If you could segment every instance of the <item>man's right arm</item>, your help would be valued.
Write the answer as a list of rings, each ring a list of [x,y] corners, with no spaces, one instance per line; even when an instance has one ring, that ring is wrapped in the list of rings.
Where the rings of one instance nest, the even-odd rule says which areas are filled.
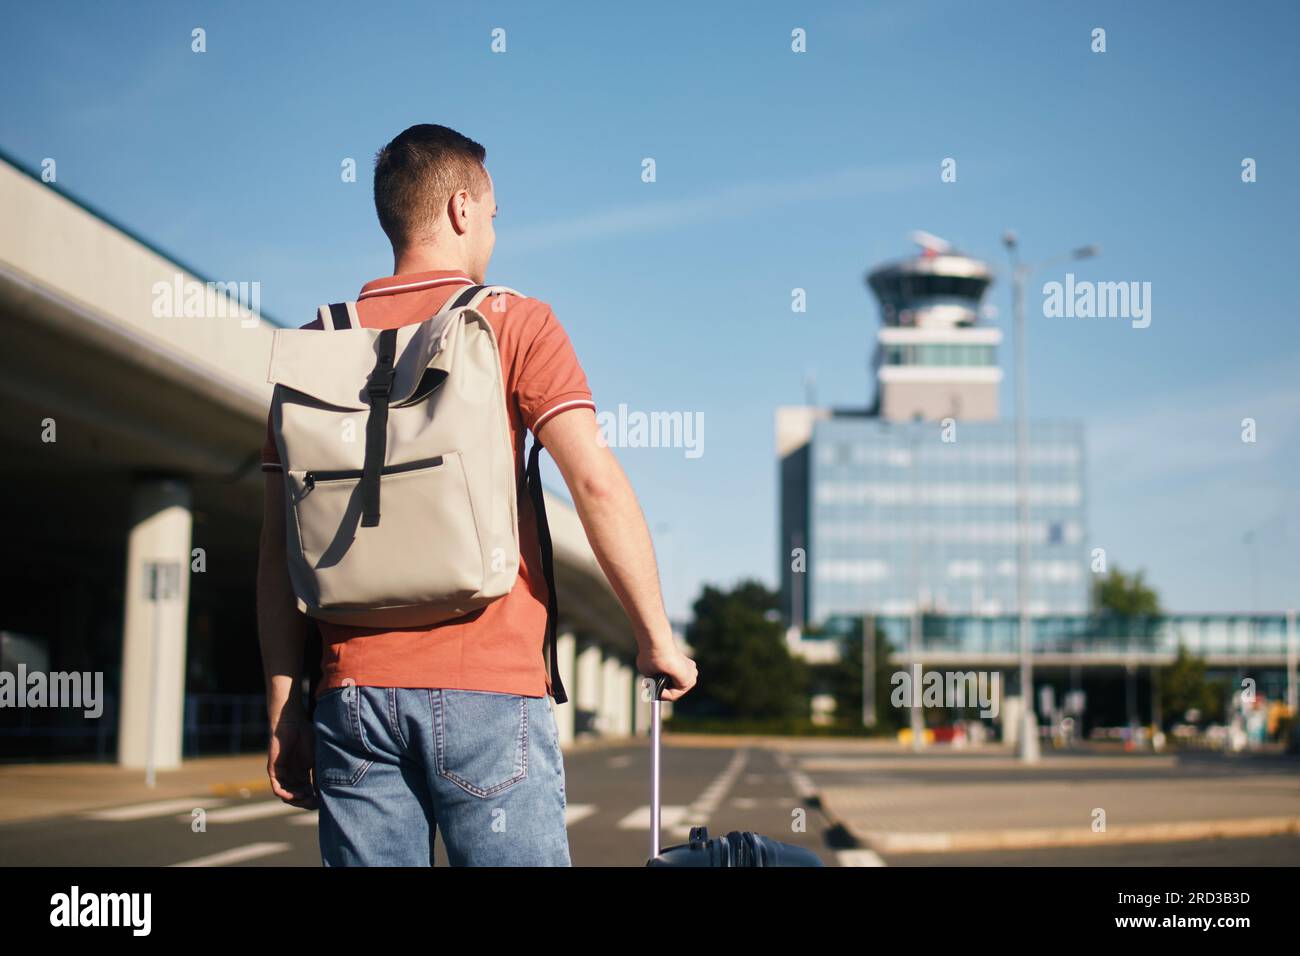
[[[288,804],[309,809],[316,807],[311,778],[314,746],[312,728],[303,707],[300,685],[307,633],[311,623],[298,608],[287,568],[284,481],[281,472],[266,472],[264,511],[257,579],[257,616],[265,679],[270,734],[268,772],[273,793]]]
[[[663,604],[652,541],[635,493],[615,456],[599,439],[599,430],[593,410],[581,406],[556,415],[544,421],[537,436],[558,466],[568,488],[594,554],[629,617],[638,646],[637,668],[643,675],[667,674],[671,682],[661,698],[670,701],[680,699],[696,684],[696,664],[676,646]]]

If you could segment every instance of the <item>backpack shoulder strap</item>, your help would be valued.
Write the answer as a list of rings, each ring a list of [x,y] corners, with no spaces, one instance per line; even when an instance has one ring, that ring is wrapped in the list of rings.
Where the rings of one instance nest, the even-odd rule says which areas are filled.
[[[543,447],[534,434],[526,468],[526,482],[536,519],[542,572],[547,585],[547,618],[545,640],[549,650],[549,669],[553,695],[557,705],[566,703],[568,699],[559,672],[557,640],[558,604],[555,580],[553,550],[540,474],[539,454]]]
[[[465,307],[477,307],[486,297],[504,294],[523,295],[514,289],[499,285],[468,285],[463,290],[450,295],[438,313],[441,314]]]
[[[568,699],[559,671],[557,630],[558,626],[558,603],[555,579],[553,549],[540,474],[540,453],[543,447],[534,434],[532,445],[526,461],[524,477],[537,525],[541,567],[547,586],[547,615],[545,641],[548,649],[551,689],[557,705],[566,703]],[[487,297],[502,294],[522,295],[512,288],[492,285],[470,285],[448,297],[438,314],[443,314],[462,308],[476,308]]]
[[[322,327],[328,331],[356,328],[361,328],[354,300],[349,302],[321,305],[318,309],[318,317],[322,323]]]

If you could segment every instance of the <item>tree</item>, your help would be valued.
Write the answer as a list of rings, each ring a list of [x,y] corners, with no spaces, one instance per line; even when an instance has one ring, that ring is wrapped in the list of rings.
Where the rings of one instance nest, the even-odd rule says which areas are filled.
[[[1107,575],[1096,580],[1093,587],[1093,603],[1099,635],[1148,647],[1154,643],[1161,610],[1157,593],[1145,584],[1143,571],[1138,571],[1128,575],[1115,566]]]
[[[1218,717],[1221,713],[1226,689],[1222,682],[1209,680],[1206,675],[1207,667],[1205,660],[1192,654],[1181,643],[1174,664],[1161,669],[1159,695],[1162,713],[1167,721],[1183,721],[1188,711],[1199,711],[1204,719]]]
[[[859,627],[857,634],[840,639],[842,651],[840,661],[826,668],[825,677],[829,692],[835,696],[837,718],[861,727],[863,700],[863,654],[864,644]],[[894,649],[878,626],[874,634],[875,650],[875,696],[876,730],[882,733],[893,733],[908,723],[907,714],[890,704],[893,687],[891,679],[896,667],[889,662]]]
[[[674,705],[675,712],[685,715],[712,716],[742,719],[799,718],[808,715],[808,672],[806,664],[790,655],[778,610],[778,595],[756,581],[744,580],[729,592],[707,585],[693,607],[694,618],[685,633],[699,670],[699,682],[693,691]]]
[[[1193,655],[1184,645],[1180,645],[1175,662],[1161,671],[1160,698],[1163,712],[1173,719],[1182,720],[1187,712],[1196,710],[1209,719],[1221,713],[1225,689],[1222,682],[1209,680],[1207,676],[1207,665],[1203,658]]]
[[[1094,582],[1093,593],[1094,610],[1098,613],[1126,617],[1139,617],[1158,616],[1161,612],[1157,593],[1145,584],[1143,571],[1127,575],[1116,566],[1107,574]]]

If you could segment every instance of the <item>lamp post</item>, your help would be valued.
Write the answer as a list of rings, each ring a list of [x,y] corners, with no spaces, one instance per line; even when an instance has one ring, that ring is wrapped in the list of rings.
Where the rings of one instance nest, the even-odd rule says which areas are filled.
[[[1019,617],[1020,684],[1022,703],[1022,724],[1020,734],[1020,760],[1025,763],[1036,763],[1039,758],[1039,741],[1033,694],[1033,659],[1030,629],[1029,600],[1029,531],[1027,389],[1024,296],[1025,283],[1033,272],[1060,262],[1090,258],[1100,253],[1097,245],[1082,246],[1068,254],[1035,264],[1021,263],[1016,234],[1008,230],[1002,238],[1012,264],[1013,308],[1015,328],[1016,473],[1018,525],[1017,598]]]
[[[917,701],[922,700],[924,695],[917,691],[924,672],[920,662],[924,603],[920,567],[920,518],[919,435],[918,427],[914,422],[910,429],[910,473],[912,486],[911,531],[911,559],[914,596],[914,603],[909,636],[909,666],[911,670],[913,695],[909,712],[909,721],[912,751],[919,753],[924,749],[924,734],[925,724],[923,708]]]

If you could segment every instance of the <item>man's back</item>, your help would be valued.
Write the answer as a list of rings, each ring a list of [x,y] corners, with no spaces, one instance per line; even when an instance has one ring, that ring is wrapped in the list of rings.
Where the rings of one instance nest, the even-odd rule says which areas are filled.
[[[322,858],[327,865],[429,865],[435,830],[443,833],[454,865],[568,865],[563,762],[544,661],[548,589],[538,561],[537,527],[521,468],[525,431],[544,443],[567,485],[595,557],[628,616],[641,673],[670,678],[662,699],[677,700],[696,683],[696,667],[677,647],[663,605],[650,534],[634,493],[612,452],[600,440],[590,389],[567,336],[544,302],[505,295],[479,307],[497,339],[516,472],[520,567],[513,589],[476,612],[429,628],[385,631],[318,623],[324,639],[322,687],[313,717],[307,717],[301,696],[303,655],[311,623],[299,609],[287,569],[286,490],[270,429],[263,452],[267,481],[258,580],[258,614],[271,730],[267,772],[275,796],[296,807],[319,808]],[[389,329],[430,318],[461,286],[484,283],[495,240],[496,197],[481,145],[446,127],[422,123],[403,132],[378,153],[375,170],[375,206],[381,226],[393,244],[394,275],[368,284],[358,296],[358,319],[364,327]]]
[[[503,295],[486,300],[480,307],[496,337],[501,362],[517,481],[521,561],[519,575],[511,592],[475,613],[427,628],[387,630],[318,622],[323,642],[320,694],[350,681],[357,686],[435,686],[535,696],[550,695],[551,687],[544,663],[547,586],[540,568],[536,520],[522,481],[525,432],[534,431],[555,414],[574,407],[595,408],[587,381],[566,333],[547,304],[533,298]],[[364,328],[389,329],[423,321],[437,313],[450,297],[474,282],[457,270],[434,270],[379,279],[366,284],[357,298],[357,315]],[[263,451],[263,468],[274,471],[279,460],[269,432]],[[319,330],[319,318],[303,327]]]

